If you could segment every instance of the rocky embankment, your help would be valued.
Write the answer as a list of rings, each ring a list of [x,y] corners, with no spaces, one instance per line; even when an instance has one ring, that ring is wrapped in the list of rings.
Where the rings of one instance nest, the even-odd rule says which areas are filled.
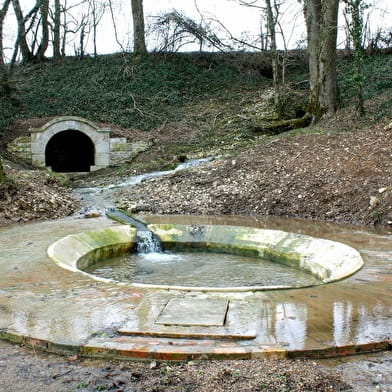
[[[168,176],[144,182],[121,193],[118,206],[133,212],[144,212],[163,214],[208,214],[271,215],[306,218],[348,223],[371,225],[387,225],[392,223],[392,130],[384,126],[354,132],[325,135],[306,135],[293,138],[284,138],[276,139],[235,156],[225,159],[218,159],[208,164],[189,170],[176,172]]]
[[[54,177],[45,171],[31,170],[19,170],[14,168],[10,169],[10,163],[4,163],[7,174],[7,183],[0,186],[0,225],[9,223],[24,222],[35,220],[45,220],[54,219],[70,215],[78,208],[79,202],[73,198],[71,189],[65,187]]]

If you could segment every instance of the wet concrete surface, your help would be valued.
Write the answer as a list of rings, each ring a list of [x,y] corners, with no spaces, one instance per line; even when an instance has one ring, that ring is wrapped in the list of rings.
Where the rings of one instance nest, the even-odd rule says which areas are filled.
[[[392,325],[392,236],[387,232],[373,232],[341,226],[308,222],[276,220],[255,220],[236,217],[217,218],[199,217],[150,217],[149,222],[163,221],[173,223],[207,223],[232,224],[281,229],[343,242],[359,250],[366,264],[358,273],[342,281],[311,288],[243,293],[207,293],[138,289],[95,281],[85,276],[61,269],[46,256],[46,249],[51,243],[69,234],[115,225],[113,221],[105,218],[73,219],[0,227],[0,333],[3,338],[17,341],[20,336],[24,343],[36,345],[49,350],[69,350],[95,356],[130,356],[140,358],[175,359],[198,358],[253,358],[270,356],[281,357],[310,356],[314,357],[350,354],[363,351],[390,349]],[[176,298],[189,299],[225,299],[237,306],[227,312],[225,326],[164,326],[156,323],[157,318],[169,301]],[[136,331],[134,335],[121,335],[117,331],[125,326]],[[249,339],[235,339],[235,333],[247,335]],[[207,334],[205,339],[194,339],[195,334]],[[226,333],[231,339],[220,338]]]

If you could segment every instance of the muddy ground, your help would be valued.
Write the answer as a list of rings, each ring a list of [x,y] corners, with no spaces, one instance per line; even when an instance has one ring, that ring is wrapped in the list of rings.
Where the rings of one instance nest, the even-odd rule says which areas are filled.
[[[122,189],[118,195],[117,206],[134,212],[149,213],[275,215],[371,226],[380,225],[388,227],[392,225],[392,127],[384,123],[354,132],[304,135],[265,139],[255,137],[250,148],[227,148],[204,151],[204,155],[227,154],[208,164],[189,170],[146,182],[130,189]],[[41,354],[2,342],[0,346],[0,392],[26,391],[64,392],[77,391],[210,391],[281,391],[392,391],[392,353],[386,353],[332,362],[296,361],[238,361],[167,364],[163,363],[113,362],[87,362],[75,357],[67,358]],[[64,186],[64,177],[55,177],[43,171],[27,170],[11,160],[4,161],[9,180],[7,185],[0,188],[0,224],[43,219],[53,219],[72,214],[80,208],[80,203],[72,198],[72,188]],[[157,132],[154,150],[141,155],[119,174],[118,169],[110,169],[85,177],[69,179],[71,185],[102,185],[122,180],[128,176],[148,169],[140,163],[151,159],[173,139],[166,134],[160,140]]]
[[[62,357],[34,352],[0,341],[0,391],[5,392],[18,392],[22,391],[37,392],[105,391],[128,392],[226,392],[230,391],[241,392],[256,392],[260,391],[277,392],[321,392],[348,391],[359,392],[392,391],[392,378],[390,370],[392,366],[392,357],[390,353],[375,354],[366,356],[324,361],[302,360],[257,360],[235,361],[211,361],[179,363],[149,362],[120,362],[81,360],[76,357]]]

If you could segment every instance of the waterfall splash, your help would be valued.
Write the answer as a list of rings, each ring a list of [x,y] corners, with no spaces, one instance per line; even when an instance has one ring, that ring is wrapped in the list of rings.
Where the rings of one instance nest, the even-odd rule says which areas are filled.
[[[160,242],[158,238],[148,228],[144,223],[128,215],[123,212],[118,210],[114,207],[106,209],[106,214],[107,216],[124,224],[129,224],[136,228],[136,253],[144,255],[150,254],[163,254],[163,250]]]
[[[145,230],[141,231],[138,230],[136,236],[137,243],[136,244],[136,249],[138,254],[142,254],[161,253],[162,249],[161,245],[159,241],[154,234],[150,231]]]

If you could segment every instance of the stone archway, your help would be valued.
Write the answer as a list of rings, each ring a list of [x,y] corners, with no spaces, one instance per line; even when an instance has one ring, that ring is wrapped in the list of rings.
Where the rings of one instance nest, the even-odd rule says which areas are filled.
[[[65,172],[80,171],[92,171],[109,166],[110,160],[110,140],[109,138],[110,130],[105,128],[99,128],[93,123],[85,119],[77,117],[59,117],[47,123],[42,128],[32,129],[31,138],[32,163],[37,166],[50,168],[54,171]]]
[[[94,166],[94,157],[95,153],[94,149],[94,145],[90,138],[80,131],[74,130],[67,130],[58,133],[52,137],[46,145],[45,156],[46,166],[51,168],[54,172],[89,172],[91,166]]]

